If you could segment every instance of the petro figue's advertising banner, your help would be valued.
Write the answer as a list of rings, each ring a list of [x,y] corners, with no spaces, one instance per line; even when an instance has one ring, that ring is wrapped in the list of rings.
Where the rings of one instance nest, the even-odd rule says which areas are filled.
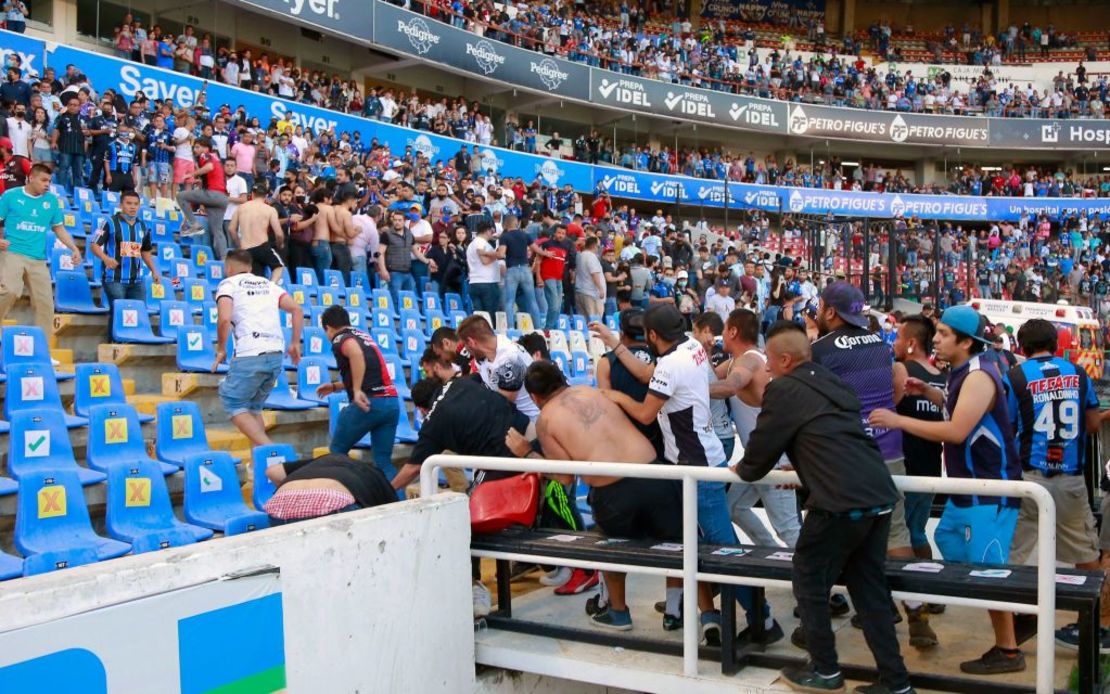
[[[587,66],[516,46],[459,29],[439,20],[402,9],[387,2],[377,2],[375,6],[374,41],[379,45],[420,58],[477,74],[481,77],[573,99],[585,101],[589,99],[589,70]]]

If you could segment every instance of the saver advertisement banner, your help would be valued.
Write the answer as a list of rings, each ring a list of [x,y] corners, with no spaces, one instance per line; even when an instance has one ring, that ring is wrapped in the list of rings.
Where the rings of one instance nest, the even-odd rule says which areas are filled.
[[[368,43],[372,40],[373,30],[373,3],[362,0],[230,0],[233,4],[270,14],[333,34],[341,35],[363,43]]]

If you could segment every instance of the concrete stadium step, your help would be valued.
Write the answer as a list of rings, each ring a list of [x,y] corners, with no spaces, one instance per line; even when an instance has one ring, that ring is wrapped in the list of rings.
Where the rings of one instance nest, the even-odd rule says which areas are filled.
[[[176,372],[176,345],[109,344],[98,344],[95,361],[117,364],[121,371],[134,381],[136,392],[142,394],[158,394],[162,392],[162,376],[166,371]]]
[[[178,400],[189,400],[199,405],[205,423],[216,422],[227,422],[227,417],[218,394],[219,386],[226,374],[197,373],[186,373],[173,371],[161,374],[161,393],[163,397]],[[296,372],[286,370],[285,377],[295,386]],[[332,379],[338,379],[337,371],[331,374]]]
[[[54,320],[55,333],[53,339],[55,345],[70,350],[76,363],[85,363],[98,361],[98,348],[107,341],[107,319],[105,315],[63,314],[56,314]],[[61,361],[60,357],[54,356]]]

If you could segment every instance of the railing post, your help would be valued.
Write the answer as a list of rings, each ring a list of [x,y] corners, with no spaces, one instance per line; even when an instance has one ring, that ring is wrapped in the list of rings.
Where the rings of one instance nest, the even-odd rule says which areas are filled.
[[[698,548],[697,500],[697,481],[690,475],[685,475],[682,480],[683,542],[683,653],[684,673],[688,676],[696,676],[698,665],[698,647],[700,639],[697,586]]]
[[[1038,558],[1037,615],[1037,652],[1036,689],[1039,694],[1049,694],[1055,691],[1054,681],[1055,657],[1044,657],[1055,652],[1054,636],[1056,600],[1055,589],[1056,553],[1056,511],[1053,496],[1045,489],[1038,485],[1031,489],[1031,499],[1038,506]]]

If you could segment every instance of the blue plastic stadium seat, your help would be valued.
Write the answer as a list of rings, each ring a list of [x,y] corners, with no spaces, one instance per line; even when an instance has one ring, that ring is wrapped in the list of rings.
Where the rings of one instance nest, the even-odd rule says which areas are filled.
[[[331,269],[327,269],[324,273],[325,283],[324,281],[325,286],[335,288],[343,289],[347,287],[347,283],[341,271]]]
[[[314,408],[318,406],[317,402],[302,399],[292,392],[285,373],[281,373],[275,381],[275,385],[264,404],[266,409],[287,410],[305,410]]]
[[[183,523],[175,518],[168,489],[160,468],[152,461],[135,461],[125,464],[112,465],[108,473],[106,514],[105,527],[110,537],[146,548],[156,549],[183,545],[210,538],[213,533],[212,529]]]
[[[149,457],[142,433],[139,415],[133,406],[122,403],[93,405],[89,413],[90,418],[89,433],[86,456],[86,463],[91,468],[104,473],[117,464],[133,465],[138,462],[150,462],[156,464],[163,475],[174,474],[180,470],[180,465],[167,462],[157,462]]]
[[[63,408],[52,366],[48,364],[24,364],[5,367],[6,387],[3,410],[5,419],[11,422],[13,413],[30,409],[42,409],[50,411],[53,417],[62,417],[69,428],[84,426],[89,421],[85,417],[66,414]]]
[[[76,373],[74,411],[79,416],[90,417],[90,407],[100,404],[112,404],[121,405],[126,404],[126,397],[117,365],[110,363],[77,364]],[[140,422],[148,422],[154,419],[152,415],[139,415]]]
[[[405,378],[404,362],[399,355],[391,354],[383,354],[390,377],[400,397],[405,400],[412,400],[411,390]]]
[[[69,568],[73,568],[84,565],[97,563],[100,559],[96,548],[83,546],[65,550],[41,553],[28,556],[23,562],[23,576],[33,576]]]
[[[188,456],[185,462],[184,516],[189,523],[212,529],[229,535],[270,527],[267,514],[249,509],[243,500],[234,460],[227,452],[210,452],[206,454]]]
[[[448,292],[444,294],[444,299],[446,306],[446,312],[450,313],[464,310],[464,305],[460,294],[452,292]]]
[[[345,305],[351,309],[358,309],[363,311],[368,308],[366,298],[366,294],[362,289],[354,288],[350,288],[346,290],[345,301]]]
[[[606,316],[605,321],[606,325],[614,332],[620,332],[619,317],[619,313],[614,313]]]
[[[65,469],[74,471],[83,486],[103,482],[106,476],[98,471],[80,467],[76,463],[66,427],[55,411],[28,409],[16,413],[12,416],[8,442],[10,448],[7,461],[8,472],[17,480],[49,471]]]
[[[297,455],[293,446],[288,444],[272,444],[264,446],[255,447],[252,452],[253,485],[252,502],[256,510],[262,511],[264,505],[273,495],[276,490],[274,485],[266,476],[265,471],[271,465],[281,464],[297,460]]]
[[[402,332],[411,330],[414,331],[421,331],[421,327],[423,322],[421,313],[414,309],[402,309],[400,312],[400,328]]]
[[[206,373],[211,372],[213,363],[217,360],[213,340],[214,336],[206,326],[190,325],[178,329],[178,335],[176,355],[177,368],[181,371]],[[226,373],[228,368],[225,364],[220,364],[217,369],[217,373]]]
[[[389,310],[375,307],[370,310],[370,315],[372,319],[372,328],[388,331],[392,335],[392,339],[397,342],[400,339],[395,326],[395,318]]]
[[[333,437],[337,424],[339,415],[343,409],[349,406],[349,400],[345,391],[330,394],[327,398],[327,403],[329,410],[329,438]],[[371,449],[371,436],[369,432],[364,437],[354,444],[354,448],[365,449]]]
[[[209,262],[205,265],[203,275],[209,287],[214,290],[225,277],[223,265],[219,262]]]
[[[323,359],[330,369],[337,369],[336,358],[331,347],[331,342],[328,338],[323,328],[306,326],[302,332],[302,353],[304,357],[313,357]]]
[[[351,326],[361,330],[366,330],[369,323],[368,316],[360,309],[347,307],[348,318]]]
[[[595,381],[590,357],[587,353],[580,351],[573,351],[571,355],[570,367],[572,374],[569,380],[570,385],[585,385],[590,386],[595,385]]]
[[[556,327],[560,330],[566,331],[572,329],[572,322],[570,318],[567,314],[558,314]]]
[[[157,407],[157,433],[155,454],[158,460],[184,467],[186,457],[197,455],[208,454],[212,452],[208,442],[198,403],[188,401],[160,402]]]
[[[436,330],[448,324],[448,319],[441,311],[429,310],[425,314],[425,335],[429,340]]]
[[[72,470],[52,470],[27,476],[20,480],[14,538],[14,543],[19,552],[26,557],[38,554],[56,553],[55,563],[69,562],[71,566],[74,559],[89,558],[79,550],[93,550],[98,561],[125,555],[131,548],[129,544],[97,535],[93,530],[81,485],[76,472]]]
[[[206,280],[197,278],[190,278],[183,281],[184,300],[190,306],[194,313],[200,313],[203,309],[206,302],[213,300],[213,294],[211,289],[209,288]]]
[[[185,302],[168,300],[160,303],[159,308],[159,333],[164,337],[170,337],[176,341],[179,327],[193,325],[191,310]]]
[[[341,305],[343,297],[342,288],[328,287],[321,287],[317,289],[317,306],[325,308],[335,305]]]
[[[551,361],[558,365],[563,374],[569,378],[573,375],[570,355],[566,352],[562,350],[550,350]]]
[[[350,281],[348,284],[348,289],[353,288],[359,288],[364,292],[370,292],[373,288],[373,284],[367,272],[359,271],[352,271],[350,274]]]
[[[114,342],[121,343],[150,344],[169,344],[175,340],[171,337],[164,337],[154,334],[146,305],[143,301],[135,300],[118,299],[113,302],[112,338]]]
[[[2,552],[0,552],[0,581],[19,577],[23,575],[24,567],[24,560],[20,557]]]
[[[421,298],[421,311],[426,318],[430,312],[443,313],[443,303],[438,294],[434,292],[425,292]]]
[[[426,341],[423,332],[416,330],[404,330],[402,333],[401,355],[407,358],[420,357],[426,348]]]
[[[451,310],[448,316],[448,324],[453,328],[457,328],[460,323],[469,315],[461,310]]]
[[[163,278],[159,275],[160,282],[156,284],[153,281],[154,276],[150,274],[143,275],[144,295],[144,300],[146,304],[148,312],[152,314],[158,314],[162,303],[166,301],[173,300],[175,296],[172,286],[168,279]]]
[[[297,283],[290,285],[287,291],[297,304],[307,310],[312,304],[316,296],[317,288],[313,285],[309,285]]]
[[[190,278],[194,278],[195,267],[191,260],[179,257],[171,260],[168,267],[163,271],[171,277],[183,282]]]
[[[217,265],[219,262],[215,257],[213,250],[210,246],[199,244],[193,244],[190,248],[190,253],[195,267],[205,268],[214,259]]]
[[[372,294],[373,308],[375,311],[386,311],[391,318],[397,318],[397,313],[396,308],[393,304],[393,300],[390,292],[386,289],[373,289]]]
[[[2,343],[2,352],[0,352],[0,369],[9,365],[32,364],[39,364],[52,365],[52,359],[46,339],[42,329],[36,326],[7,326],[0,329],[0,343]],[[63,381],[73,379],[75,374],[55,371],[55,375],[58,381]]]
[[[403,290],[398,292],[398,300],[399,306],[394,307],[396,311],[402,311],[406,310],[419,311],[420,302],[415,292],[408,290]]]
[[[573,327],[573,330],[584,332],[587,330],[588,323],[587,318],[578,314],[574,314],[571,318]]]
[[[397,353],[397,337],[391,330],[383,328],[375,327],[370,330],[371,335],[381,351],[384,353]]]
[[[418,433],[414,427],[406,410],[403,400],[398,397],[397,400],[400,413],[396,435],[396,441],[403,443],[415,443],[418,438]]]
[[[297,368],[297,390],[299,398],[313,402],[320,406],[324,405],[325,401],[316,394],[316,390],[319,386],[332,380],[329,371],[326,360],[316,357],[302,358]]]
[[[107,313],[108,309],[95,304],[88,278],[83,270],[79,271],[58,271],[56,278],[55,303],[55,310],[60,313],[95,314],[102,314]]]
[[[201,313],[201,323],[206,326],[209,330],[214,342],[217,333],[218,323],[218,305],[214,300],[204,302]],[[282,316],[288,316],[289,314],[282,312]]]
[[[318,284],[316,274],[313,268],[298,267],[294,270],[293,275],[296,284],[307,286],[315,286]]]

